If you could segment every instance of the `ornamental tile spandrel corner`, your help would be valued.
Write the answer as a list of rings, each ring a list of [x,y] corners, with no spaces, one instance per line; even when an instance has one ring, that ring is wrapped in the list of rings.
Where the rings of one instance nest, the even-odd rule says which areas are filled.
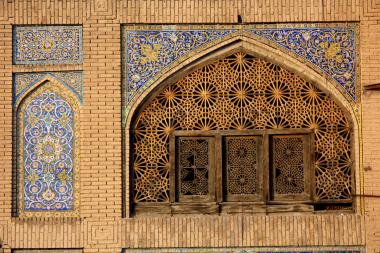
[[[356,85],[356,53],[355,30],[350,28],[333,27],[317,28],[290,28],[268,29],[258,29],[248,30],[251,34],[265,39],[274,43],[279,46],[292,52],[316,66],[338,83],[344,90],[347,95],[354,101],[358,99]]]
[[[14,90],[13,103],[15,107],[20,100],[20,99],[43,80],[50,78],[57,80],[73,92],[81,103],[83,102],[83,73],[80,71],[66,71],[64,72],[45,72],[23,73],[15,73],[14,75],[13,88]]]
[[[125,63],[127,90],[127,95],[126,99],[128,102],[146,86],[148,86],[157,75],[176,61],[187,56],[192,52],[198,49],[219,41],[237,30],[224,30],[216,29],[214,30],[133,30],[125,30]]]
[[[13,64],[20,64],[31,65],[40,64],[78,64],[82,63],[82,26],[15,26],[13,32]]]

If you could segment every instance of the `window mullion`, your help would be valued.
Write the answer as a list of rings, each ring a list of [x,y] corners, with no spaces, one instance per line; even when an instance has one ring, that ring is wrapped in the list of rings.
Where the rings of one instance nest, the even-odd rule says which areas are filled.
[[[223,166],[223,155],[222,138],[222,134],[218,133],[215,136],[215,181],[214,179],[215,184],[215,188],[216,192],[215,191],[216,198],[216,202],[220,204],[223,200],[223,170],[222,172]]]
[[[262,136],[263,140],[262,151],[261,155],[262,159],[261,169],[262,173],[262,192],[263,200],[265,203],[269,201],[270,196],[269,195],[269,183],[270,185],[269,178],[270,178],[269,171],[270,170],[269,157],[270,152],[269,151],[269,136],[266,130],[263,134]]]
[[[176,177],[175,166],[176,168],[175,162],[177,158],[176,157],[176,139],[174,134],[172,133],[170,136],[170,138],[169,143],[170,141],[169,148],[169,165],[170,163],[169,175],[170,179],[169,180],[170,184],[169,195],[169,199],[170,203],[173,203],[177,201],[176,198]]]
[[[307,168],[309,179],[309,183],[307,186],[309,190],[310,198],[311,201],[313,201],[315,194],[315,184],[316,186],[315,179],[315,162],[314,143],[314,134],[308,134],[306,144],[307,142],[307,148],[308,152],[306,155],[307,157],[305,161],[309,161],[307,164],[308,167]]]

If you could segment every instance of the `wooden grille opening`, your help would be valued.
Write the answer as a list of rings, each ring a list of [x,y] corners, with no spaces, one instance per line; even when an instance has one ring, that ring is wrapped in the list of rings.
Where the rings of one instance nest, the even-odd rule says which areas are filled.
[[[257,164],[258,160],[257,153],[257,142],[255,137],[226,137],[226,150],[225,154],[226,158],[226,191],[228,195],[232,195],[255,194],[257,191]]]
[[[223,173],[222,171],[223,183],[223,201],[237,201],[241,202],[248,201],[262,201],[262,191],[263,177],[262,173],[263,159],[262,151],[263,145],[261,135],[253,135],[246,131],[246,135],[240,135],[245,131],[236,131],[235,135],[231,134],[234,133],[230,131],[222,137],[222,160],[221,158]]]
[[[352,174],[353,169],[351,145],[352,124],[339,106],[330,96],[295,74],[267,61],[239,52],[200,68],[175,83],[169,85],[150,100],[139,113],[133,125],[133,152],[132,156],[133,190],[133,200],[136,205],[143,203],[170,203],[171,186],[169,182],[170,167],[169,136],[173,131],[205,131],[276,130],[307,129],[313,132],[313,172],[311,186],[312,201],[320,207],[352,202]],[[233,172],[232,167],[229,172],[230,180],[230,195],[239,188],[233,185]],[[274,173],[276,183],[286,173],[283,171]],[[302,187],[294,187],[292,194],[300,194]],[[277,187],[279,196],[281,187]],[[234,166],[232,159],[229,166]],[[277,198],[273,193],[272,200]],[[254,145],[248,141],[246,145]]]
[[[311,193],[310,188],[312,184],[310,173],[312,164],[311,163],[310,135],[305,134],[301,135],[300,134],[292,135],[285,134],[281,135],[274,135],[270,136],[269,147],[270,176],[271,196],[271,200],[310,200]]]
[[[175,166],[176,182],[175,180],[177,195],[177,201],[181,202],[188,201],[206,201],[210,199],[214,192],[213,188],[214,186],[213,182],[214,178],[212,174],[214,173],[214,145],[212,137],[178,137],[176,140],[176,147],[174,151],[176,158]]]

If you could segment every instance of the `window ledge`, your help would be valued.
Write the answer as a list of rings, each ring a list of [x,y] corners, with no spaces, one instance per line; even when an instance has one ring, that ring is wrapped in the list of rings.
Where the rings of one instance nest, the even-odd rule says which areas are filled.
[[[221,203],[211,202],[205,203],[165,203],[157,204],[141,203],[135,206],[135,215],[139,216],[164,215],[196,214],[222,214],[220,215],[229,214],[237,214],[241,213],[250,214],[260,214],[283,213],[335,213],[340,212],[349,213],[353,210],[315,210],[315,206],[311,203],[269,203],[265,204],[264,202],[223,202]]]

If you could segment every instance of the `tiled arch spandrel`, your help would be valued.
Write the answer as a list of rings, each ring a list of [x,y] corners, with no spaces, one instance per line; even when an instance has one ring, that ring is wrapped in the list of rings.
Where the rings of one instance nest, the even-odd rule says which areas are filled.
[[[235,37],[248,37],[282,51],[294,58],[304,63],[329,80],[339,92],[345,96],[346,100],[355,107],[360,101],[360,87],[358,65],[359,61],[358,56],[357,24],[309,24],[305,25],[289,24],[281,24],[279,25],[233,25],[213,26],[209,25],[193,26],[125,26],[123,30],[123,62],[124,110],[126,116],[133,105],[140,98],[142,93],[172,68],[199,53]]]

